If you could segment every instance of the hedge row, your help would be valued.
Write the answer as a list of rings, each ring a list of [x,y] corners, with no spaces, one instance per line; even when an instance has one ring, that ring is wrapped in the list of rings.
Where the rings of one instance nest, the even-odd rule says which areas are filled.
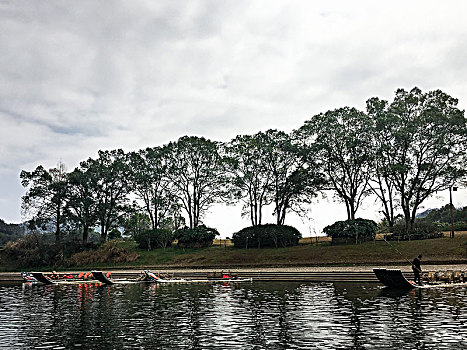
[[[365,219],[358,218],[354,220],[338,221],[331,225],[327,226],[323,229],[324,232],[327,236],[332,237],[333,243],[347,243],[351,242],[355,243],[359,243],[375,239],[376,234],[377,230],[377,225],[374,221]]]
[[[440,230],[436,224],[430,222],[420,221],[415,221],[414,225],[412,230],[407,231],[405,223],[398,223],[393,226],[392,234],[384,237],[388,240],[416,240],[438,238],[442,237],[443,235]]]
[[[240,248],[284,247],[297,245],[302,236],[300,232],[293,227],[285,225],[266,224],[266,225],[253,226],[245,228],[240,231],[233,234],[232,240],[235,247]]]

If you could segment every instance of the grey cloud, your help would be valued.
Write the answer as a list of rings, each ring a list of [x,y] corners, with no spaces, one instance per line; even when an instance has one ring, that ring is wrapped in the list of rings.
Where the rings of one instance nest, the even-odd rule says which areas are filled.
[[[335,3],[263,1],[213,1],[184,2],[162,1],[49,1],[45,2],[29,1],[0,2],[0,134],[2,138],[0,166],[4,172],[18,173],[23,168],[39,165],[54,166],[60,158],[71,168],[80,161],[95,155],[98,149],[118,148],[132,149],[166,143],[186,134],[199,134],[215,140],[228,140],[236,135],[274,128],[290,131],[314,114],[345,105],[363,108],[366,99],[372,96],[390,98],[397,87],[441,88],[462,100],[467,91],[463,80],[466,24],[462,16],[467,5],[458,0],[446,6],[433,2],[371,2]],[[4,195],[11,199],[22,195],[18,190]],[[0,203],[0,218],[7,209]],[[25,135],[20,140],[11,134]]]

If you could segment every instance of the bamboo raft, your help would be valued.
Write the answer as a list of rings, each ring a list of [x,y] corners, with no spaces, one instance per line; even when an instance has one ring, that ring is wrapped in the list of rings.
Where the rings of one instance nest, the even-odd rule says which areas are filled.
[[[462,271],[438,271],[440,272],[430,271],[422,273],[422,284],[418,284],[406,278],[400,269],[395,269],[375,268],[373,270],[376,276],[381,283],[390,288],[403,289],[426,288],[446,287],[467,286],[467,274]]]
[[[164,274],[156,274],[149,270],[145,270],[140,275],[135,278],[112,278],[110,272],[105,273],[101,271],[94,271],[85,274],[86,278],[82,278],[82,273],[78,276],[71,274],[63,274],[36,272],[26,273],[21,274],[24,282],[40,283],[48,285],[58,284],[87,283],[97,283],[109,285],[115,284],[136,283],[156,283],[160,284],[177,283],[230,283],[247,282],[252,281],[252,278],[239,278],[237,274],[229,274],[225,273],[221,274],[215,273],[208,273],[204,279],[194,279],[176,278],[172,275]]]

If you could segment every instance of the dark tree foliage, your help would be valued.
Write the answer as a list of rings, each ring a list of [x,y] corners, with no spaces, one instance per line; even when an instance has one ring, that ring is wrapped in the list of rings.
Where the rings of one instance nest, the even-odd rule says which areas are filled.
[[[430,223],[435,225],[439,231],[450,231],[452,228],[456,231],[467,231],[467,206],[462,208],[457,208],[453,207],[452,220],[453,222],[451,226],[450,204],[446,204],[446,205],[439,209],[434,209],[429,212],[425,217],[419,218],[415,221],[415,225],[418,223]]]
[[[303,237],[300,232],[293,227],[285,225],[265,224],[267,225],[258,225],[245,228],[233,234],[232,240],[236,248],[244,248],[285,247],[298,245],[299,240]]]
[[[392,137],[388,134],[389,130],[385,129],[378,120],[383,116],[388,106],[388,102],[377,98],[372,98],[367,101],[367,113],[374,120],[375,125],[372,131],[373,145],[375,154],[373,166],[371,170],[371,177],[369,185],[373,193],[377,198],[382,207],[381,211],[387,224],[389,231],[392,231],[396,218],[396,209],[400,207],[400,201],[396,196],[396,189],[391,179],[389,169],[385,162],[383,154],[386,147],[387,140]]]
[[[192,229],[200,225],[200,220],[212,204],[222,201],[226,197],[225,186],[226,179],[223,164],[223,160],[219,153],[219,143],[200,137],[190,137],[186,136],[181,138],[176,142],[169,143],[166,148],[168,159],[168,164],[167,175],[173,187],[173,194],[181,204],[188,217],[189,225]]]
[[[21,236],[24,235],[24,228],[22,225],[18,224],[9,224],[4,221],[5,220],[0,219],[0,232],[9,235]]]
[[[150,230],[152,226],[149,217],[145,214],[139,212],[135,210],[129,210],[123,218],[122,222],[122,226],[124,230],[124,235],[134,236],[143,232]]]
[[[49,269],[62,267],[66,265],[66,260],[74,254],[89,248],[90,246],[81,245],[79,241],[78,242],[64,241],[51,243],[47,240],[47,236],[42,234],[34,233],[26,235],[26,236],[14,242],[8,242],[4,248],[4,253],[9,261],[14,261],[15,265],[22,268],[41,267]]]
[[[110,151],[99,151],[97,159],[89,159],[85,162],[81,162],[81,168],[93,179],[92,183],[93,187],[92,190],[95,196],[97,203],[96,202],[97,222],[101,229],[101,242],[105,242],[107,239],[108,232],[118,224],[119,217],[126,209],[128,205],[128,195],[130,191],[130,171],[127,162],[127,157],[123,150],[119,149]]]
[[[273,130],[268,130],[263,135],[263,142],[265,150],[264,155],[266,166],[271,179],[269,187],[270,196],[274,205],[274,213],[277,225],[284,225],[286,214],[292,211],[300,214],[305,211],[303,204],[309,204],[312,200],[323,187],[325,183],[324,175],[319,167],[313,160],[313,153],[301,143],[293,143],[291,136],[281,131]]]
[[[274,214],[278,225],[284,225],[287,212],[295,212],[301,214],[306,211],[304,205],[309,204],[312,198],[316,196],[323,186],[324,178],[320,168],[313,161],[313,154],[299,142],[295,142],[290,135],[278,130],[270,130],[250,136],[238,136],[225,147],[227,169],[229,176],[230,192],[234,200],[244,201],[243,214],[249,215],[252,226],[261,225],[262,221],[262,210],[265,205],[274,204]]]
[[[410,91],[397,90],[394,99],[390,104],[378,99],[371,99],[368,103],[368,108],[375,120],[376,131],[385,136],[384,143],[380,143],[377,154],[381,161],[382,173],[387,177],[397,193],[405,220],[406,231],[410,231],[413,227],[418,209],[425,200],[438,191],[446,190],[465,175],[466,165],[467,130],[464,112],[457,108],[457,100],[439,90],[423,93],[419,88],[414,88]]]
[[[316,151],[323,166],[330,188],[335,191],[337,198],[345,203],[347,211],[348,219],[353,219],[364,198],[370,194],[369,183],[374,156],[372,144],[372,121],[366,114],[354,108],[345,107],[314,116],[302,126],[298,132],[306,139],[310,149]]]
[[[89,158],[68,175],[62,163],[50,171],[39,165],[33,172],[21,171],[20,179],[27,190],[22,202],[22,207],[34,232],[54,231],[55,240],[66,240],[64,233],[69,228],[82,235],[82,242],[86,243],[96,226],[100,226],[100,240],[105,243],[110,232],[124,231],[138,234],[150,228],[176,231],[181,246],[195,246],[210,245],[218,232],[201,225],[203,217],[215,203],[244,203],[243,215],[248,215],[252,225],[260,228],[246,230],[238,246],[278,246],[295,244],[297,237],[283,225],[288,212],[296,212],[302,217],[314,197],[325,189],[332,189],[339,200],[345,203],[349,220],[338,229],[358,241],[371,236],[370,223],[360,222],[355,216],[365,197],[373,192],[382,204],[382,212],[389,228],[395,223],[399,210],[403,212],[406,232],[410,236],[415,229],[416,212],[423,202],[435,193],[465,183],[467,174],[467,129],[464,111],[458,109],[457,100],[439,90],[423,93],[418,87],[408,91],[398,89],[392,102],[372,98],[367,101],[367,114],[349,106],[317,114],[291,135],[279,130],[269,130],[252,135],[238,136],[226,145],[200,137],[185,136],[169,144],[125,154],[123,150],[99,151],[96,159]],[[265,228],[262,207],[272,204],[277,226]],[[128,206],[130,198],[135,199],[133,207]],[[148,247],[156,245],[149,238]],[[183,229],[185,218],[189,227]]]
[[[174,234],[170,230],[164,229],[153,229],[151,230],[147,230],[135,233],[133,237],[138,244],[141,249],[145,249],[149,250],[157,248],[165,248],[171,246],[174,239]]]
[[[90,230],[94,227],[98,219],[98,216],[100,193],[98,189],[98,184],[99,180],[90,165],[91,161],[82,162],[80,167],[71,172],[68,177],[69,181],[69,190],[67,195],[66,214],[68,219],[78,225],[82,232],[82,238],[83,244],[87,244]]]
[[[450,204],[446,204],[446,205],[439,209],[434,209],[429,212],[424,218],[419,219],[419,221],[435,222],[439,222],[450,223],[451,220],[450,215]],[[453,208],[453,221],[456,222],[463,221],[467,221],[467,206],[460,209]]]
[[[63,214],[66,203],[68,187],[67,174],[63,163],[59,163],[57,168],[53,168],[47,171],[44,167],[40,165],[32,172],[22,171],[20,175],[22,185],[28,189],[22,200],[22,208],[27,216],[31,216],[32,222],[39,227],[46,227],[49,223],[54,223],[56,241],[60,241],[61,230],[66,222],[66,218]]]
[[[148,216],[151,223],[152,229],[161,228],[164,221],[169,217],[179,217],[181,208],[174,193],[174,188],[168,175],[169,162],[168,151],[167,147],[155,147],[130,153],[129,156],[130,176],[134,191],[142,204],[141,206]]]
[[[10,241],[15,241],[20,238],[24,236],[24,231],[25,231],[23,226],[18,224],[7,224],[4,220],[0,219],[0,246],[2,246],[6,243]]]
[[[207,227],[204,225],[198,225],[197,227],[193,228],[186,227],[178,230],[175,233],[175,237],[178,241],[177,245],[182,248],[194,248],[207,247],[212,245],[214,238],[220,234],[216,229]]]
[[[252,226],[261,225],[263,216],[262,211],[263,207],[271,202],[270,189],[272,179],[269,168],[266,163],[266,149],[262,132],[254,135],[239,135],[224,147],[225,161],[228,177],[227,185],[233,202],[239,201],[243,202],[243,207],[242,216],[249,216]]]
[[[369,240],[374,240],[376,236],[377,229],[378,229],[377,225],[374,221],[360,218],[352,220],[338,221],[331,225],[325,227],[323,231],[326,235],[333,238],[333,242],[343,238],[344,240],[349,239],[354,242],[357,243],[363,242]]]
[[[435,238],[439,238],[443,236],[439,229],[438,225],[431,222],[425,221],[415,221],[415,222],[410,230],[406,230],[405,222],[399,222],[394,225],[392,234],[385,237],[388,240],[415,240]]]

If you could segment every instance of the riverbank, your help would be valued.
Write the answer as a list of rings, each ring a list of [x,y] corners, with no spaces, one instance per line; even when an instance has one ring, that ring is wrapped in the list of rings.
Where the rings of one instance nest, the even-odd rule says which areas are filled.
[[[258,271],[265,268],[320,269],[334,269],[382,266],[410,266],[410,261],[419,254],[423,254],[423,265],[442,265],[467,264],[467,232],[458,232],[454,238],[447,237],[435,239],[412,241],[391,241],[377,240],[360,244],[332,245],[327,241],[307,242],[294,247],[280,248],[246,249],[237,249],[221,241],[211,247],[199,249],[183,249],[176,247],[171,247],[166,249],[140,250],[135,242],[127,241],[119,241],[106,251],[111,260],[113,250],[125,251],[127,255],[134,258],[128,262],[113,262],[100,255],[100,250],[91,250],[81,254],[79,259],[73,259],[73,265],[33,267],[26,268],[19,265],[12,259],[5,259],[0,268],[4,271],[40,270],[44,271],[57,270],[72,270],[89,271],[94,269],[103,270],[135,270],[140,271],[145,269],[168,270],[192,269],[198,271],[203,269],[216,270],[252,269]]]
[[[283,248],[237,249],[231,246],[221,244],[202,249],[180,249],[176,247],[146,251],[137,249],[136,244],[131,242],[122,242],[121,246],[140,255],[136,261],[124,265],[128,268],[156,266],[162,268],[244,268],[252,267],[257,268],[311,266],[357,266],[404,265],[421,253],[425,264],[460,264],[467,263],[467,232],[456,234],[455,238],[446,237],[435,239],[412,241],[391,241],[377,240],[360,244],[332,245],[327,241],[322,241],[315,243],[300,244],[299,246]],[[113,267],[117,268],[120,266],[106,266],[102,263],[101,267]]]
[[[378,267],[388,267],[402,270],[409,279],[413,278],[410,264],[408,264],[393,266],[323,266],[262,268],[258,267],[254,268],[237,268],[227,269],[223,268],[203,269],[175,268],[160,268],[154,267],[150,269],[156,273],[173,275],[176,278],[204,279],[208,273],[216,272],[235,273],[241,278],[250,278],[261,281],[292,281],[315,282],[378,282],[373,272],[373,268]],[[467,264],[445,264],[441,265],[423,265],[424,271],[443,271],[454,270],[467,271]],[[111,271],[113,278],[124,278],[133,279],[140,275],[142,270],[138,269],[111,269],[105,271]],[[18,282],[22,281],[21,272],[0,272],[0,282]],[[68,271],[66,272],[76,273],[80,271]]]

